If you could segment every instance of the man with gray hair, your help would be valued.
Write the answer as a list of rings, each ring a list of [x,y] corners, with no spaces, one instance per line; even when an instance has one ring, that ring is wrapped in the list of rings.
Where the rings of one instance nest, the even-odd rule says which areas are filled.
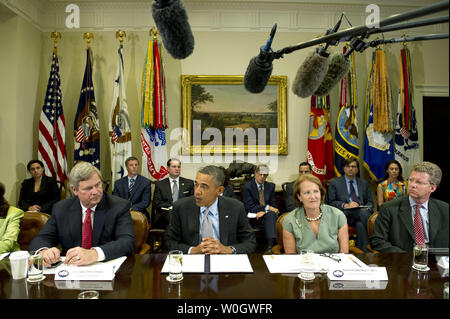
[[[97,261],[105,261],[132,254],[134,249],[134,228],[130,213],[130,201],[103,192],[102,179],[100,171],[90,163],[84,162],[78,162],[72,169],[69,175],[71,189],[76,196],[59,202],[54,205],[51,217],[39,233],[30,244],[30,251],[42,254],[44,265],[48,266],[60,260],[60,255],[66,255],[65,264],[79,266],[92,264]],[[60,243],[62,252],[57,247]]]
[[[166,240],[168,250],[181,250],[186,254],[247,254],[255,252],[256,240],[247,218],[242,202],[232,198],[220,196],[224,189],[224,183],[225,177],[223,172],[219,167],[211,165],[200,169],[197,174],[194,184],[194,196],[182,198],[173,203],[172,215],[167,231]]]
[[[449,248],[449,204],[444,202],[430,197],[440,184],[442,173],[441,169],[433,163],[429,162],[421,162],[414,165],[407,183],[407,188],[408,196],[387,202],[382,205],[374,226],[374,231],[370,241],[372,248],[381,252],[411,252],[415,244],[424,245],[434,248]]]

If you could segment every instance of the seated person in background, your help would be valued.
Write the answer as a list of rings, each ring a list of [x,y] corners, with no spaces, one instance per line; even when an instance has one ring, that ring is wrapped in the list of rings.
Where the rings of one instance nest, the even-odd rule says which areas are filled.
[[[167,225],[169,224],[170,216],[172,209],[173,203],[180,198],[188,197],[194,195],[194,182],[191,180],[180,176],[181,168],[181,162],[177,159],[173,158],[168,160],[167,167],[169,177],[156,182],[153,198],[153,205],[155,212],[154,220],[152,220],[152,228],[159,228],[166,229]]]
[[[55,246],[62,245],[62,255],[66,255],[65,264],[78,266],[91,264],[97,261],[105,261],[132,254],[134,250],[134,228],[130,213],[131,203],[119,197],[103,192],[102,179],[100,171],[90,163],[80,161],[72,169],[69,175],[71,189],[75,196],[61,201],[54,205],[52,215],[40,232],[30,243],[30,251],[39,253],[43,256],[44,265],[48,266],[60,260],[60,250]]]
[[[139,160],[133,156],[126,159],[125,164],[128,174],[128,175],[114,182],[114,189],[112,194],[128,200],[132,203],[131,210],[141,212],[150,220],[150,217],[147,210],[151,200],[151,184],[150,180],[143,176],[138,174],[139,168]]]
[[[52,208],[55,203],[60,200],[60,192],[55,179],[51,177],[47,177],[44,173],[44,164],[39,160],[31,160],[27,165],[27,170],[31,173],[32,177],[23,181],[21,186],[18,204],[19,208],[25,211],[43,212],[51,215]]]
[[[23,211],[15,207],[9,205],[8,201],[4,198],[5,192],[5,187],[3,183],[0,183],[0,254],[8,252],[12,252],[20,250],[19,245],[17,241],[20,228],[20,223],[21,219],[24,215]]]
[[[296,180],[294,180],[286,185],[285,203],[287,212],[290,212],[297,208],[297,206],[294,201],[293,188],[294,184]],[[307,162],[301,162],[299,165],[299,173],[298,177],[304,174],[311,174],[312,170],[311,165]]]
[[[401,164],[395,160],[391,160],[386,163],[385,169],[385,175],[383,181],[378,184],[377,189],[377,203],[379,207],[385,202],[398,198],[403,197],[406,193],[406,182],[403,180]]]
[[[299,253],[303,249],[311,250],[316,253],[349,253],[349,242],[347,220],[343,212],[334,207],[324,204],[325,191],[320,179],[310,174],[306,174],[298,177],[294,185],[294,200],[298,208],[292,211],[285,216],[282,223],[283,229],[283,245],[285,253]]]
[[[448,203],[429,197],[439,186],[442,176],[442,171],[438,166],[430,162],[420,162],[413,166],[407,185],[407,191],[409,196],[405,196],[388,202],[382,205],[374,225],[374,231],[370,241],[372,248],[381,252],[411,252],[415,244],[426,245],[437,248],[449,248],[449,207]]]
[[[268,166],[264,164],[259,164],[255,170],[255,177],[243,186],[243,201],[246,212],[256,214],[256,218],[250,218],[250,224],[254,227],[264,231],[267,242],[266,252],[271,252],[271,248],[276,244],[276,222],[278,218],[279,211],[276,206],[275,195],[275,184],[266,182],[269,172]]]
[[[194,196],[180,199],[173,204],[172,217],[166,233],[167,250],[182,250],[184,254],[246,254],[254,253],[256,248],[256,240],[252,229],[248,221],[242,202],[225,196],[219,196],[223,191],[224,176],[223,172],[219,167],[210,165],[200,169],[196,174]]]
[[[359,163],[358,159],[354,157],[349,157],[344,162],[344,175],[331,181],[328,188],[328,204],[342,210],[347,218],[348,225],[356,227],[357,238],[356,239],[356,246],[360,249],[366,252],[366,247],[369,241],[368,232],[368,221],[373,211],[373,200],[368,182],[356,176],[359,170]]]
[[[224,190],[222,194],[220,195],[233,198],[237,199],[233,188],[229,183],[230,178],[229,175],[224,167],[220,166],[219,168],[224,172],[225,178],[224,185]]]

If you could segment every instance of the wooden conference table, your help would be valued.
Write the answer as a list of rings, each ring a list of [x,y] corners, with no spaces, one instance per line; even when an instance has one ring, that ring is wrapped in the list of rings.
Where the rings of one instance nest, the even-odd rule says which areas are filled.
[[[83,284],[96,285],[101,299],[215,299],[355,299],[408,299],[415,298],[426,299],[443,299],[443,288],[444,282],[448,281],[448,277],[441,277],[441,273],[437,267],[435,257],[431,254],[429,260],[430,272],[420,273],[411,269],[412,253],[398,253],[396,254],[367,254],[355,255],[366,264],[373,264],[386,267],[389,279],[385,287],[374,285],[373,289],[359,290],[342,290],[342,285],[329,281],[325,275],[316,276],[314,281],[306,282],[299,279],[296,275],[276,274],[270,274],[261,255],[248,255],[255,273],[249,274],[184,274],[184,280],[180,283],[174,284],[170,283],[165,279],[167,274],[160,273],[166,257],[164,254],[135,255],[128,257],[116,274],[115,279],[111,282],[94,283],[90,282],[54,282],[54,275],[46,275],[46,279],[39,283],[29,283],[24,280],[13,280],[8,270],[9,266],[9,259],[0,260],[0,299],[12,298],[17,299],[75,299],[80,291],[90,289]]]

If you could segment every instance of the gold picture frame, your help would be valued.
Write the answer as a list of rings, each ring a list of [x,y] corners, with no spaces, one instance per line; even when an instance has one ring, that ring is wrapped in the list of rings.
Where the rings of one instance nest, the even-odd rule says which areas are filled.
[[[244,75],[181,75],[181,89],[183,125],[183,134],[182,153],[186,155],[199,154],[271,154],[288,155],[287,140],[287,121],[286,116],[287,76],[271,76],[266,87],[262,93],[253,94],[246,91],[243,84]],[[207,129],[213,140],[202,139]],[[244,134],[243,143],[238,143],[237,135]],[[222,134],[220,141],[216,141],[218,135]],[[231,133],[235,134],[230,145]]]

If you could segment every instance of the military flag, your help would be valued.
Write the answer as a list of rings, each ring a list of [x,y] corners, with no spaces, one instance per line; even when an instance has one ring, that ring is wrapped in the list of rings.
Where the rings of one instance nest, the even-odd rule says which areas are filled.
[[[336,128],[334,146],[334,168],[335,174],[337,177],[344,175],[343,167],[345,159],[352,157],[359,159],[358,130],[358,126],[356,117],[357,97],[356,76],[354,58],[354,52],[349,57],[351,64],[351,68],[348,74],[345,75],[341,81],[340,105],[340,109],[336,123]],[[346,53],[346,46],[342,52]]]
[[[312,168],[312,173],[320,179],[323,184],[326,184],[324,180],[330,180],[334,177],[333,164],[333,152],[332,135],[329,122],[329,110],[330,108],[329,95],[325,96],[317,96],[313,95],[311,98],[311,107],[309,125],[308,150],[307,155],[307,160]]]
[[[153,180],[160,180],[168,174],[166,167],[167,159],[167,150],[165,132],[167,127],[166,122],[166,101],[165,88],[164,67],[161,55],[161,45],[154,36],[153,40],[149,41],[143,72],[141,91],[142,96],[141,111],[141,143],[143,154],[143,170],[142,174]]]
[[[413,88],[411,68],[411,61],[409,49],[405,46],[401,51],[400,60],[400,87],[399,92],[395,131],[395,158],[402,166],[404,176],[409,176],[409,174],[413,164],[421,161],[419,149],[418,134],[415,111],[413,104]]]
[[[378,48],[372,55],[372,63],[367,85],[365,100],[365,125],[366,129],[364,155],[364,166],[367,170],[372,180],[376,181],[384,177],[386,163],[394,158],[393,139],[392,96],[387,70],[385,52]]]
[[[99,123],[95,99],[94,88],[92,78],[91,50],[88,46],[86,53],[86,64],[77,111],[74,122],[74,161],[85,161],[90,163],[100,169],[100,136]]]
[[[67,160],[65,142],[65,121],[62,104],[61,84],[59,72],[59,66],[57,49],[55,45],[52,55],[52,63],[43,107],[40,115],[39,128],[38,157],[44,164],[45,171],[48,176],[51,176],[57,180],[63,182],[67,179]]]
[[[132,155],[131,130],[130,121],[125,90],[124,67],[122,51],[123,51],[123,45],[121,44],[118,50],[118,66],[114,84],[113,95],[109,127],[111,160],[112,184],[125,175],[125,160]]]

